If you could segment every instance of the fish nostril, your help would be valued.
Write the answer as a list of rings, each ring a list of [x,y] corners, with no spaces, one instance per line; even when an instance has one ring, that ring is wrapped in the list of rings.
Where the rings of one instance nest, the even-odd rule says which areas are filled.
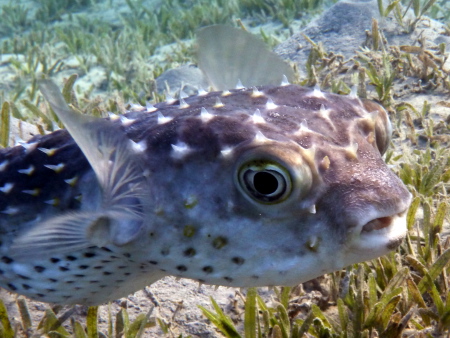
[[[393,218],[389,216],[387,217],[383,217],[375,219],[369,222],[362,228],[362,232],[369,232],[375,230],[379,230],[388,227],[392,224]]]

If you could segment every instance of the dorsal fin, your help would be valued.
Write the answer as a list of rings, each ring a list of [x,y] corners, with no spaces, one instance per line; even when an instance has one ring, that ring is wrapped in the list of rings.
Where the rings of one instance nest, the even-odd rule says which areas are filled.
[[[290,66],[282,60],[274,53],[269,50],[264,42],[253,35],[243,30],[223,25],[216,25],[203,28],[197,33],[198,51],[198,63],[199,67],[205,74],[211,86],[216,90],[224,90],[234,88],[239,80],[245,87],[249,87],[263,85],[278,85],[282,82],[284,74],[291,83],[294,78],[294,72]]]

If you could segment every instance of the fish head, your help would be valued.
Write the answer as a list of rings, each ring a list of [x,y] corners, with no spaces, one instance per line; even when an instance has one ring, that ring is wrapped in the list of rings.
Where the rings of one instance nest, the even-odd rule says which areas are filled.
[[[406,233],[406,212],[411,197],[404,185],[386,165],[381,157],[390,141],[391,127],[386,111],[378,104],[353,97],[330,94],[293,85],[273,87],[263,87],[210,93],[202,97],[186,98],[185,113],[179,114],[180,102],[158,106],[167,116],[174,116],[169,122],[155,126],[145,139],[150,180],[153,210],[147,218],[148,236],[143,236],[138,251],[143,252],[142,246],[166,273],[191,278],[210,284],[237,286],[293,285],[358,262],[371,259],[387,253],[398,246]],[[214,107],[219,97],[223,105]],[[256,89],[261,97],[254,99]],[[207,120],[201,110],[209,113]]]

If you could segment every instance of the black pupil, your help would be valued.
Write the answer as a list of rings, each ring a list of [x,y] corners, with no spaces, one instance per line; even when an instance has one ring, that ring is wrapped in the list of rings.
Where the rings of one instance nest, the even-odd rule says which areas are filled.
[[[278,186],[278,182],[277,178],[273,175],[267,172],[259,172],[254,175],[253,181],[254,187],[255,188],[257,192],[263,195],[269,195],[273,193],[277,190]]]

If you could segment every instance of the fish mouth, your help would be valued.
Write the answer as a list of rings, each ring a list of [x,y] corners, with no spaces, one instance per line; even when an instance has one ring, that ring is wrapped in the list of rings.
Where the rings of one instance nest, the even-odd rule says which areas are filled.
[[[370,232],[376,230],[378,230],[390,227],[394,222],[396,217],[403,217],[406,212],[406,210],[394,216],[389,216],[377,218],[371,221],[370,221],[363,226],[361,231],[362,233],[366,232]]]
[[[360,237],[367,249],[371,248],[375,251],[377,247],[382,250],[382,248],[389,250],[393,250],[400,245],[407,232],[406,219],[409,203],[408,206],[403,208],[400,212],[393,214],[375,218],[369,221],[362,226],[360,232]]]

